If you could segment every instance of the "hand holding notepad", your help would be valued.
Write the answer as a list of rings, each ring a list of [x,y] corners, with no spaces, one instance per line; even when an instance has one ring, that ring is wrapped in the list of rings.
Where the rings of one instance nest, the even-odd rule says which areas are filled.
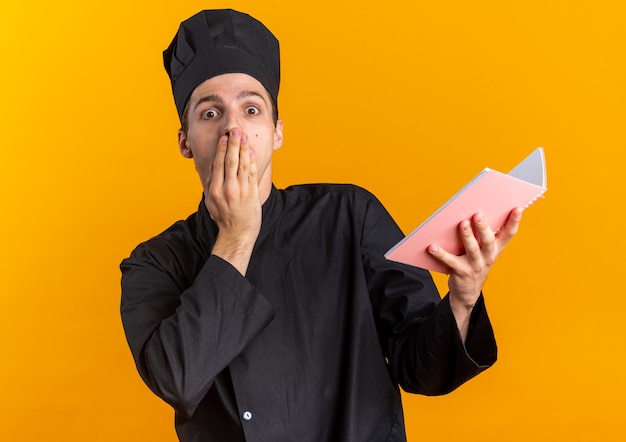
[[[443,273],[449,273],[447,266],[436,259],[426,250],[429,245],[436,244],[451,253],[459,255],[465,253],[458,231],[459,223],[477,213],[482,212],[493,231],[499,230],[505,223],[511,210],[517,207],[526,208],[546,191],[546,173],[543,149],[538,148],[507,174],[486,168],[417,228],[384,254],[387,259]]]

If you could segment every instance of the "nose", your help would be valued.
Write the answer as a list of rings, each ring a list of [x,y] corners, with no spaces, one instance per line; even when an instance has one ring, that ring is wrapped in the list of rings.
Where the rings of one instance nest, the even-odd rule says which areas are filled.
[[[222,129],[222,135],[226,135],[229,136],[231,132],[234,128],[241,128],[240,122],[237,115],[235,111],[228,111],[224,119],[224,125]]]

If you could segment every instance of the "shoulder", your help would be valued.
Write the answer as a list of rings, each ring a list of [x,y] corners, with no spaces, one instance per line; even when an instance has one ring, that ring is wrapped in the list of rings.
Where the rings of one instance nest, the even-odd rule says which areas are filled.
[[[352,184],[340,184],[320,183],[318,184],[303,184],[290,186],[281,191],[284,197],[287,202],[310,201],[325,199],[337,201],[358,201],[366,203],[372,201],[378,201],[373,193],[362,187]]]
[[[129,257],[124,260],[123,263],[138,262],[146,263],[150,262],[156,265],[168,266],[184,257],[190,256],[197,248],[195,239],[197,228],[198,214],[194,213],[184,220],[179,220],[163,231],[155,236],[147,240],[142,242],[134,248]]]
[[[327,184],[308,184],[291,186],[281,191],[285,209],[284,213],[294,217],[314,215],[321,219],[323,217],[330,220],[347,220],[356,225],[371,224],[379,220],[384,219],[391,221],[391,216],[373,193],[362,187],[352,184]]]

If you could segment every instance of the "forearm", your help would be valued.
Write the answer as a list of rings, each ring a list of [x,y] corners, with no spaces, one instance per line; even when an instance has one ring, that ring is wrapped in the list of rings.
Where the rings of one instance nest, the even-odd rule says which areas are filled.
[[[142,378],[150,388],[183,415],[190,415],[210,387],[214,379],[248,344],[271,319],[273,315],[272,307],[240,274],[227,263],[216,257],[210,257],[190,287],[179,295],[154,292],[139,295],[138,291],[147,284],[149,279],[152,286],[164,286],[147,273],[138,278],[127,279],[123,285],[125,299],[130,300],[122,308],[122,315],[129,343]],[[132,303],[133,298],[146,299],[142,304]],[[172,299],[178,299],[178,305],[174,305]]]
[[[215,243],[212,249],[212,255],[219,257],[233,266],[241,275],[245,276],[247,271],[256,239],[256,236],[250,238],[240,237],[230,237],[226,235],[218,235]]]
[[[522,208],[516,208],[511,211],[504,227],[494,232],[487,223],[484,214],[480,212],[476,213],[469,219],[464,220],[459,223],[459,234],[462,240],[465,253],[459,256],[454,255],[434,244],[428,247],[430,253],[450,268],[450,276],[448,280],[448,284],[450,291],[450,306],[453,312],[460,333],[464,342],[467,336],[469,322],[468,321],[476,302],[480,296],[487,277],[499,255],[518,230],[522,212]]]
[[[466,341],[470,323],[471,316],[477,300],[481,293],[479,293],[475,296],[469,298],[469,302],[467,297],[462,298],[452,293],[449,294],[450,309],[451,309],[455,319],[457,327],[463,343]]]
[[[463,383],[483,371],[494,363],[497,357],[497,349],[491,326],[482,297],[477,302],[475,308],[467,319],[465,343],[457,330],[456,319],[450,305],[450,298],[448,294],[440,303],[430,317],[418,324],[403,337],[399,338],[396,344],[396,353],[390,360],[398,366],[393,367],[393,372],[397,373],[398,381],[407,392],[431,395],[445,394],[455,389]]]

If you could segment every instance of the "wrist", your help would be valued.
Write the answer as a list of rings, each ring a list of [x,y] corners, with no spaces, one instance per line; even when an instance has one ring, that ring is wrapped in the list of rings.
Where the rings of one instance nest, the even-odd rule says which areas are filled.
[[[465,342],[468,333],[470,320],[474,306],[475,307],[478,297],[470,297],[455,295],[452,291],[449,294],[449,304],[457,325],[462,341]]]
[[[480,295],[480,292],[476,295],[460,295],[450,290],[449,299],[450,305],[453,310],[457,310],[461,311],[464,310],[471,311],[474,307]]]
[[[216,241],[211,251],[212,255],[217,256],[233,265],[241,274],[245,276],[256,240],[256,238],[244,238],[240,237],[234,238],[227,238],[218,234]]]

